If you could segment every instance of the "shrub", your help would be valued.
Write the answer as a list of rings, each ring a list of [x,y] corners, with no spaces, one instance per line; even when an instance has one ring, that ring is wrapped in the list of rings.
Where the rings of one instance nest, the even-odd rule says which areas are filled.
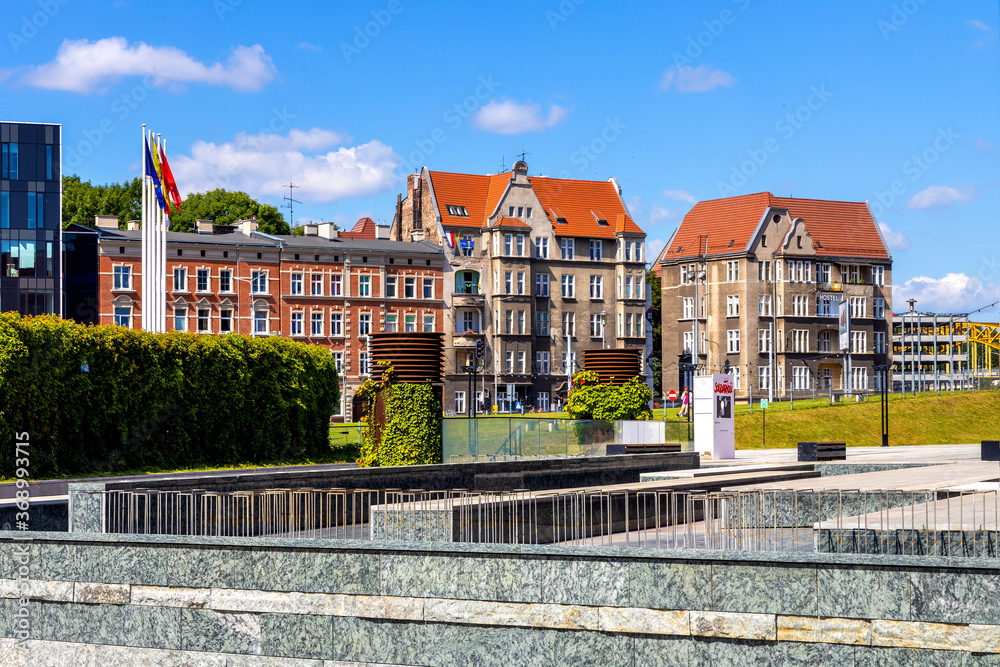
[[[648,406],[652,393],[637,375],[621,385],[600,384],[598,374],[592,371],[581,371],[573,376],[573,386],[564,409],[573,419],[619,420],[652,420],[652,413]]]
[[[311,458],[329,453],[328,419],[339,399],[339,385],[333,357],[324,349],[277,337],[253,338],[232,334],[218,337],[176,332],[156,334],[114,326],[85,326],[51,316],[28,318],[6,312],[0,315],[0,442],[4,451],[13,448],[14,431],[30,433],[30,470],[32,477],[139,469],[149,467],[168,468]],[[15,466],[11,454],[0,463],[0,474],[11,476]]]
[[[356,392],[365,399],[368,410],[362,437],[362,451],[359,465],[372,467],[431,464],[441,462],[442,450],[442,423],[441,400],[437,389],[430,384],[400,383],[395,381],[395,374],[391,365],[383,364],[383,376],[380,382],[370,379]]]

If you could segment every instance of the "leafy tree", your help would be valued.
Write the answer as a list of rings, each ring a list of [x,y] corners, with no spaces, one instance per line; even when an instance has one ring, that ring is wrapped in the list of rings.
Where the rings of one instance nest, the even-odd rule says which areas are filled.
[[[130,220],[139,219],[141,214],[141,187],[139,177],[122,183],[93,186],[90,182],[83,182],[77,174],[63,177],[63,227],[73,223],[90,227],[94,225],[95,215],[114,215],[118,217],[120,227]]]
[[[233,224],[242,219],[256,217],[260,229],[263,233],[286,235],[291,233],[290,227],[276,207],[259,203],[243,191],[229,191],[222,189],[216,189],[203,193],[189,194],[182,202],[181,211],[171,218],[171,231],[189,232],[195,230],[195,221],[200,219],[211,220],[218,224]]]
[[[653,374],[654,395],[661,396],[663,392],[662,383],[662,341],[661,278],[655,275],[651,269],[646,271],[646,281],[652,288],[651,302],[652,322],[652,346],[650,366]]]
[[[653,417],[648,405],[652,393],[640,377],[635,376],[622,385],[600,384],[598,374],[592,371],[581,371],[573,376],[573,386],[564,409],[573,419],[621,420],[648,420]]]
[[[181,210],[171,217],[170,231],[190,232],[195,230],[195,221],[199,219],[211,220],[218,224],[231,224],[245,218],[257,217],[260,231],[272,234],[290,234],[289,226],[275,206],[259,203],[244,192],[217,189],[204,193],[189,194],[182,202]],[[120,228],[130,220],[141,219],[141,178],[136,178],[131,181],[96,186],[82,181],[78,175],[63,177],[63,227],[73,223],[93,227],[95,215],[118,215]]]

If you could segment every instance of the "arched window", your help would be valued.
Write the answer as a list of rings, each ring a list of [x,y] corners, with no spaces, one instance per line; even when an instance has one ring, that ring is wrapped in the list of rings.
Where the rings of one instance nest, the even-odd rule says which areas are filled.
[[[480,281],[480,276],[479,272],[468,270],[456,271],[456,281],[455,294],[480,294],[480,289],[479,285]]]

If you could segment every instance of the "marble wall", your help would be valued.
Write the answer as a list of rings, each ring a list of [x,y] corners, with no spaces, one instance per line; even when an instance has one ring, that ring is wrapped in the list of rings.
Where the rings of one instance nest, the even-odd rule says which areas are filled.
[[[0,535],[0,665],[172,665],[327,667],[374,665],[770,665],[803,664],[858,665],[991,665],[1000,663],[999,563],[994,559],[948,559],[931,557],[737,552],[319,540],[287,540],[20,532],[18,539]]]

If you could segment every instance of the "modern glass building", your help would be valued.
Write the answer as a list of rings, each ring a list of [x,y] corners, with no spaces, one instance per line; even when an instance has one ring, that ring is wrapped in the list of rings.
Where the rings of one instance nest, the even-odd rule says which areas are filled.
[[[53,124],[0,122],[0,311],[17,311],[25,315],[62,314],[61,265],[61,125]]]

